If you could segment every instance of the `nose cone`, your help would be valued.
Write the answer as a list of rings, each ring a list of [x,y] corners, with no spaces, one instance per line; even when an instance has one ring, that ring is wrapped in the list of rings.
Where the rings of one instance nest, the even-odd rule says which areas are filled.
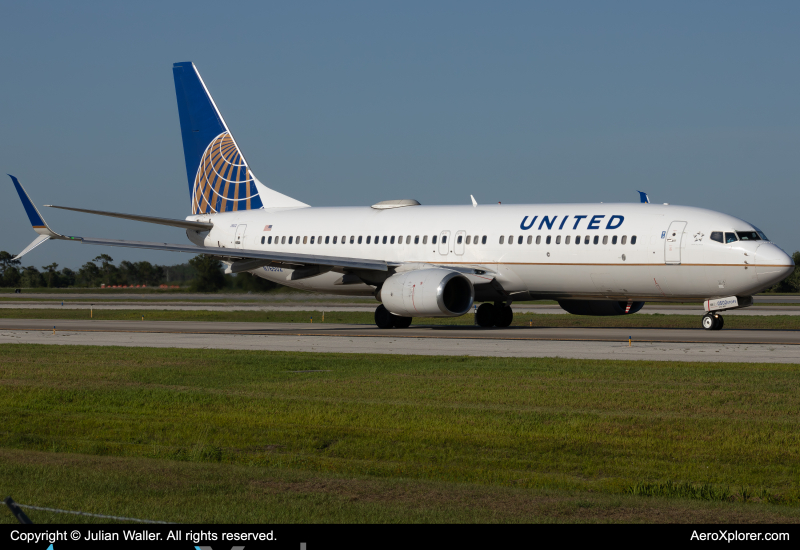
[[[770,243],[765,243],[758,246],[756,250],[756,272],[759,283],[772,285],[776,284],[790,275],[794,270],[795,265],[793,259],[778,247]]]

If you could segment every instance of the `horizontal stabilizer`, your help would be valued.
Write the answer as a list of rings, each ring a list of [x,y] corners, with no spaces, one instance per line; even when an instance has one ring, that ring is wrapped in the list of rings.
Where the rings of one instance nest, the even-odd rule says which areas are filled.
[[[54,208],[119,218],[148,223],[170,226],[198,231],[210,231],[213,227],[213,223],[207,222],[200,222],[184,220],[178,220],[156,217],[119,213],[68,207],[52,205],[45,205],[45,206]]]

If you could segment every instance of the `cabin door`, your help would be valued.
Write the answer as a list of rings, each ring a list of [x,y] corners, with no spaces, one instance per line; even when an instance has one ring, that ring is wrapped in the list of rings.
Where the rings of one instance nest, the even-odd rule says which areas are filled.
[[[244,236],[246,228],[246,224],[242,225],[238,225],[236,229],[235,237],[234,242],[235,247],[240,249],[244,248]]]
[[[665,240],[665,264],[677,265],[681,263],[681,248],[684,229],[688,223],[684,221],[673,221],[668,229]]]
[[[465,250],[466,231],[462,230],[457,232],[455,235],[455,241],[453,244],[453,250],[456,255],[463,255]]]
[[[444,256],[448,255],[450,249],[451,243],[449,242],[450,238],[450,231],[442,231],[439,237],[439,251],[440,255],[444,255]]]

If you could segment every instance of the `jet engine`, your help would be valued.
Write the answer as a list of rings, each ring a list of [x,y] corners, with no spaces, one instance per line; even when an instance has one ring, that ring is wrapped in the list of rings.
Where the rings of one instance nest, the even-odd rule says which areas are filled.
[[[472,283],[462,274],[442,268],[430,268],[395,274],[385,280],[377,297],[387,310],[396,315],[406,317],[440,317],[459,316],[468,312],[473,305],[474,297],[474,289]]]
[[[644,306],[645,302],[632,302],[630,309],[626,313],[627,302],[623,301],[593,300],[559,300],[558,303],[561,308],[571,314],[579,315],[598,316],[608,316],[632,314],[638,312]]]

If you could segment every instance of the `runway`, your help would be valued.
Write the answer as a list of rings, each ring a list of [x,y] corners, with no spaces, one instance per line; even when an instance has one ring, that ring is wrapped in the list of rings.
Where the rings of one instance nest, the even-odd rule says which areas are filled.
[[[308,301],[300,303],[292,302],[264,303],[240,302],[187,302],[181,303],[159,302],[146,303],[125,301],[96,303],[68,301],[61,302],[13,300],[0,302],[0,309],[69,309],[87,310],[91,308],[98,310],[177,311],[320,311],[330,312],[341,311],[373,313],[378,302],[330,302]],[[724,315],[743,316],[777,315],[800,315],[800,305],[783,305],[777,306],[755,305],[748,308],[724,311]],[[702,316],[705,312],[700,305],[673,305],[653,303],[646,305],[637,315],[655,314],[664,315],[693,315]],[[516,303],[511,306],[515,313],[520,315],[531,314],[567,314],[558,305],[529,303]]]
[[[27,320],[1,319],[0,324],[0,343],[21,343],[136,346],[357,353],[529,357],[564,357],[584,359],[632,359],[693,361],[770,362],[800,363],[800,331],[744,330],[705,331],[701,329],[534,328],[480,329],[476,327],[412,327],[408,329],[382,330],[370,325],[259,323],[154,322],[150,321]]]

